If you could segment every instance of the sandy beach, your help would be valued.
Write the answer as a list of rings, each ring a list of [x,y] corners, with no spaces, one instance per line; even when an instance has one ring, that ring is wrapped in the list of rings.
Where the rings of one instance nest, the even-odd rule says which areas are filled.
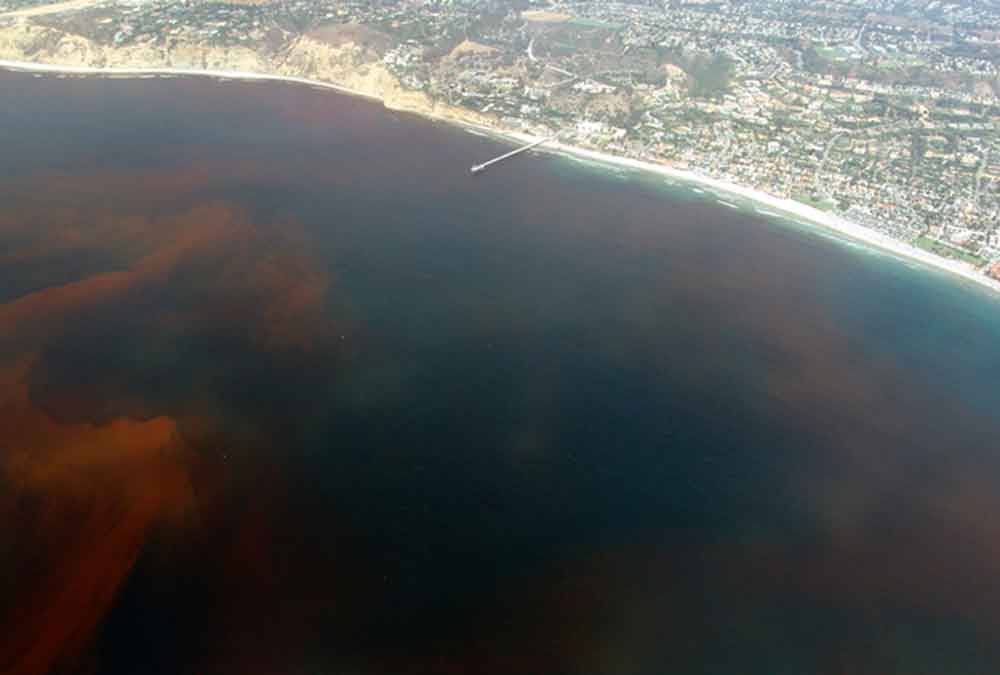
[[[771,211],[758,211],[759,215],[783,217],[817,226],[905,259],[912,260],[927,266],[956,275],[963,279],[1000,293],[1000,281],[989,278],[970,265],[960,261],[946,259],[847,220],[837,215],[814,208],[800,202],[775,196],[752,188],[659,164],[610,155],[552,141],[536,149],[565,153],[616,166],[656,173],[667,178],[742,198]],[[529,142],[537,139],[529,134],[508,134],[519,141]]]
[[[169,76],[199,76],[223,79],[277,81],[301,84],[340,92],[373,100],[378,100],[378,98],[364,93],[331,83],[289,76],[238,71],[194,69],[162,68],[102,68],[82,66],[66,66],[4,60],[0,59],[0,69],[56,74],[67,74],[117,76],[127,77],[156,75]]]
[[[550,140],[535,150],[565,154],[607,165],[654,173],[669,179],[738,197],[768,210],[757,210],[758,215],[787,218],[826,229],[843,237],[950,274],[984,288],[1000,293],[1000,281],[989,278],[967,263],[946,259],[842,218],[790,199],[781,198],[759,190],[661,164],[621,157]],[[240,71],[169,68],[99,68],[0,60],[0,69],[43,73],[114,76],[199,76],[239,80],[255,80],[289,82],[336,91],[375,100],[381,100],[374,96],[331,83],[290,76]],[[409,111],[514,141],[528,143],[539,141],[541,137],[428,114],[423,111]]]

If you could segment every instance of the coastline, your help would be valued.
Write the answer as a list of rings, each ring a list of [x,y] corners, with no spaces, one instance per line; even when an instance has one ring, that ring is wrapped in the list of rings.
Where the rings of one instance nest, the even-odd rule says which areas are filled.
[[[754,210],[761,217],[780,217],[833,232],[846,240],[854,241],[954,276],[1000,294],[1000,280],[994,280],[966,263],[941,257],[842,218],[790,199],[781,198],[756,189],[663,164],[612,155],[555,141],[550,141],[534,150],[574,156],[606,165],[651,173],[698,188],[705,188],[738,197],[770,211]],[[133,77],[146,75],[210,77],[220,79],[285,82],[305,85],[385,103],[380,97],[333,83],[294,76],[229,70],[147,67],[113,67],[69,66],[0,59],[0,69],[19,72]],[[492,136],[527,144],[541,140],[540,136],[488,126],[463,119],[405,107],[392,108],[475,130]]]
[[[1000,294],[1000,281],[992,279],[966,263],[941,257],[852,222],[837,215],[819,210],[797,201],[778,197],[762,191],[666,165],[620,157],[551,141],[536,150],[567,154],[606,164],[641,171],[651,172],[672,180],[738,197],[771,212],[757,210],[755,214],[764,217],[778,217],[833,232],[846,240],[858,242],[907,260],[914,261],[943,272],[948,273]],[[506,134],[520,141],[529,142],[537,137],[525,134],[511,133]],[[720,201],[720,205],[731,206]]]
[[[153,75],[176,76],[199,76],[219,79],[277,81],[293,83],[331,90],[350,95],[381,102],[379,97],[332,83],[291,76],[228,70],[143,67],[130,68],[114,67],[106,68],[86,66],[71,66],[6,60],[0,59],[0,69],[18,72],[34,72],[54,74],[67,74],[113,76],[132,76]]]

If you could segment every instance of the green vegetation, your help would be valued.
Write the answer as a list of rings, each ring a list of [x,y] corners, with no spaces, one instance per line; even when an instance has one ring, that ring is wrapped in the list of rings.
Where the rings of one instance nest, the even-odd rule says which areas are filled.
[[[848,56],[840,47],[817,47],[815,50],[817,55],[821,58],[830,61],[842,61],[847,60]]]
[[[878,63],[878,68],[887,69],[917,68],[926,66],[926,61],[918,55],[899,53],[895,53],[890,56],[880,59]]]
[[[618,26],[582,19],[572,19],[561,23],[549,24],[544,34],[536,38],[536,54],[566,57],[575,54],[600,52],[607,48],[606,41],[620,30]]]
[[[942,242],[922,235],[912,242],[918,247],[944,257],[961,260],[976,265],[977,267],[987,264],[987,260],[968,251],[959,247]]]
[[[692,54],[688,52],[672,53],[667,52],[663,57],[665,62],[675,65],[684,70],[690,79],[689,95],[694,98],[717,98],[730,91],[734,69],[734,63],[728,57],[719,55],[707,55],[703,53]]]
[[[837,206],[835,201],[829,198],[824,197],[820,198],[806,193],[796,193],[791,196],[794,200],[820,210],[825,211],[831,211]]]
[[[566,22],[567,24],[589,28],[601,28],[617,32],[625,28],[621,24],[617,24],[605,22],[587,18],[573,17]]]

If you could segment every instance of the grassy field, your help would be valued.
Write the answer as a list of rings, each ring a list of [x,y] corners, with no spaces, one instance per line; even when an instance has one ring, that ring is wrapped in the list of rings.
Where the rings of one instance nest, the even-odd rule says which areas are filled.
[[[817,54],[822,58],[828,61],[833,61],[837,62],[846,61],[851,55],[839,46],[833,47],[817,47],[816,50]]]
[[[913,244],[920,248],[948,258],[961,260],[978,266],[982,266],[987,262],[985,259],[975,255],[970,252],[955,246],[949,245],[927,237],[922,236],[913,241]]]
[[[612,31],[619,31],[623,29],[623,25],[604,22],[586,18],[572,17],[568,22],[569,24],[581,27],[606,29]]]
[[[799,193],[792,196],[794,200],[820,210],[825,211],[831,211],[836,205],[834,201],[830,199],[818,199],[804,193]]]

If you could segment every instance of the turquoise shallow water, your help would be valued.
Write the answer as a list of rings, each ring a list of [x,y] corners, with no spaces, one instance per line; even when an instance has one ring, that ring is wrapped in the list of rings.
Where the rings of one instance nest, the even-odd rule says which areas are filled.
[[[1000,513],[1000,302],[940,275],[844,246],[807,229],[733,210],[651,176],[615,174],[550,154],[523,156],[472,179],[467,167],[503,151],[503,144],[345,97],[284,85],[196,80],[61,80],[4,74],[0,79],[0,200],[0,450],[3,454],[0,553],[4,661],[26,672],[695,673],[989,673],[1000,663],[997,531]]]

